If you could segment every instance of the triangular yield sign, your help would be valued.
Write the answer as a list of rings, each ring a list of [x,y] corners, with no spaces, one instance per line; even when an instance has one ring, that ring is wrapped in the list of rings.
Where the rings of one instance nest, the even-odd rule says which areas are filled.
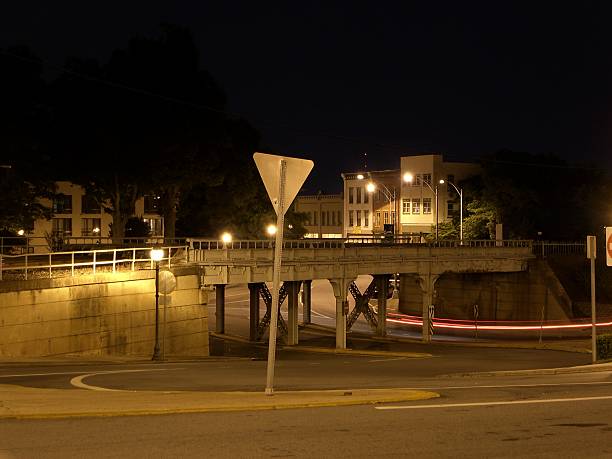
[[[263,181],[276,213],[278,214],[278,199],[280,175],[280,160],[286,160],[286,179],[284,195],[284,214],[288,209],[314,166],[314,162],[310,160],[268,154],[256,152],[253,157],[261,177]]]

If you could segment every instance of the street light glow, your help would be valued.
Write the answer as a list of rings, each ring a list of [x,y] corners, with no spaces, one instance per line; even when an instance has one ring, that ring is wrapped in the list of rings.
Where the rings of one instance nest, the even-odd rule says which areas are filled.
[[[376,188],[375,184],[373,182],[369,182],[366,186],[366,190],[370,193],[374,192]]]
[[[98,234],[100,232],[100,228],[96,227],[92,229],[93,233]]]
[[[357,177],[358,180],[362,180],[364,179],[364,175],[362,174],[358,174]]]
[[[412,183],[413,179],[413,175],[411,173],[407,172],[403,174],[403,181],[408,183]]]
[[[23,236],[25,233],[26,232],[22,229],[21,229],[16,233],[20,236]]]
[[[439,184],[443,184],[446,182],[442,179],[440,179],[439,182]]]
[[[159,248],[155,248],[150,251],[150,257],[152,261],[158,262],[163,259],[164,255],[164,250]]]
[[[277,229],[276,225],[272,224],[271,224],[267,226],[266,231],[269,236],[273,236],[276,234],[277,230]]]
[[[224,244],[230,243],[232,240],[232,236],[229,232],[225,232],[221,235],[221,239]]]

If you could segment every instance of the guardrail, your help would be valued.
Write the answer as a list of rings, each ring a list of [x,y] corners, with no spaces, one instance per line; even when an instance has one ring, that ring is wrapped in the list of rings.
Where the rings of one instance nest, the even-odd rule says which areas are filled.
[[[472,247],[485,248],[489,247],[524,248],[532,248],[532,240],[442,240],[430,242],[411,242],[406,238],[396,239],[369,237],[351,237],[344,239],[311,239],[289,240],[283,241],[283,248],[339,248],[373,245],[388,246],[407,245],[421,247],[461,248]],[[186,242],[190,249],[201,250],[252,249],[268,249],[275,247],[275,240],[236,240],[225,243],[216,239],[187,238]]]
[[[138,248],[121,248],[88,250],[65,252],[52,252],[41,254],[0,255],[0,280],[27,280],[31,278],[47,278],[72,276],[76,274],[95,274],[99,272],[115,272],[119,270],[128,270],[133,271],[137,269],[152,269],[155,263],[150,256],[150,247],[142,247]],[[187,246],[163,246],[164,256],[160,261],[160,265],[170,267],[188,256]]]

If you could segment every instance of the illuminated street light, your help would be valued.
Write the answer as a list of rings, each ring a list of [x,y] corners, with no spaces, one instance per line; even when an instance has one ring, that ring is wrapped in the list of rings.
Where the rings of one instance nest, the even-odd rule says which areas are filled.
[[[366,186],[366,191],[369,193],[373,193],[376,189],[378,184],[382,187],[381,190],[382,192],[389,201],[389,212],[392,219],[393,231],[394,235],[396,231],[396,217],[394,217],[393,207],[392,200],[395,204],[396,198],[396,191],[394,187],[392,193],[387,186],[383,183],[377,182],[377,185],[374,181],[370,181]]]
[[[228,232],[224,232],[221,236],[221,241],[225,244],[232,242],[232,235]]]
[[[376,188],[375,184],[371,182],[369,182],[366,186],[366,190],[370,193],[374,192]]]
[[[453,183],[449,181],[447,183],[453,187],[455,191],[459,194],[460,200],[460,237],[461,245],[463,242],[463,195],[462,188],[460,189]],[[440,183],[444,183],[444,180],[441,180]]]
[[[20,236],[23,236],[25,233],[26,232],[22,229],[21,229],[16,233]]]
[[[364,179],[364,175],[363,174],[359,174],[356,176],[358,180],[362,180]]]
[[[273,236],[276,235],[277,231],[277,229],[276,225],[272,224],[269,224],[266,229],[266,231],[269,236]]]
[[[155,262],[155,342],[152,360],[157,361],[161,360],[159,340],[159,262],[163,259],[164,255],[164,250],[160,248],[153,248],[150,252],[150,256],[151,260]]]
[[[403,181],[408,183],[412,183],[413,179],[413,175],[411,173],[407,172],[403,174]]]

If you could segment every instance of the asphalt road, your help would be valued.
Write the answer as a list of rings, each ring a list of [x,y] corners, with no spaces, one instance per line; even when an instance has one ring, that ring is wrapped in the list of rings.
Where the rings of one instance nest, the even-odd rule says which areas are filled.
[[[58,457],[287,457],[502,457],[612,457],[612,371],[596,373],[545,376],[477,377],[445,378],[420,382],[419,387],[435,390],[441,394],[441,398],[403,404],[248,412],[240,412],[124,417],[26,420],[0,420],[0,458]]]

